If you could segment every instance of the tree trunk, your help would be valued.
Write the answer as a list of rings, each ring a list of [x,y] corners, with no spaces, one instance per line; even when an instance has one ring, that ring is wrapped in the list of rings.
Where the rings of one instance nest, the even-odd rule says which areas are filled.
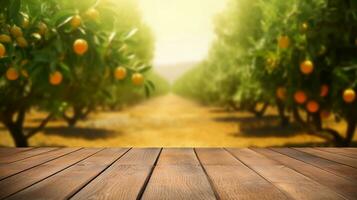
[[[69,116],[64,113],[63,112],[63,117],[67,123],[69,127],[75,127],[76,123],[77,125],[78,120],[80,120],[83,116],[83,112],[82,114],[83,109],[82,107],[78,107],[74,106],[73,109],[73,115],[71,116]]]
[[[346,132],[346,138],[344,139],[343,146],[350,146],[351,143],[355,132],[357,123],[357,119],[356,118],[352,118],[348,120],[347,119],[348,126]]]
[[[28,147],[28,142],[27,138],[24,134],[23,129],[22,127],[15,124],[8,126],[9,131],[12,136],[15,143],[16,147]]]
[[[5,116],[3,120],[2,120],[4,124],[9,131],[11,135],[16,146],[17,147],[28,147],[28,141],[23,129],[23,124],[18,123],[14,123],[12,120],[12,115],[7,115],[9,116]]]
[[[282,101],[281,103],[281,101],[277,99],[276,102],[278,110],[279,115],[281,120],[281,125],[282,127],[286,127],[289,123],[289,119],[285,116],[285,107],[283,103]]]
[[[312,121],[315,127],[318,131],[322,130],[322,124],[320,112],[316,113],[315,112],[312,116]]]
[[[259,110],[258,111],[255,107],[255,112],[254,112],[256,117],[259,118],[261,118],[263,116],[267,109],[269,105],[268,103],[264,103],[261,109]]]
[[[305,122],[303,118],[301,116],[299,112],[299,111],[298,107],[294,106],[293,109],[293,114],[294,120],[303,126],[306,126],[307,122]]]

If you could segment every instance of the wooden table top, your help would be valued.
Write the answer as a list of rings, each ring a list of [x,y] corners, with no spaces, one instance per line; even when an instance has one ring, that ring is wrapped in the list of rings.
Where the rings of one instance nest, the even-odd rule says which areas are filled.
[[[126,199],[205,199],[333,199],[357,199],[357,148],[249,148],[242,149],[228,148],[65,148],[45,147],[47,148],[0,148],[0,199]]]

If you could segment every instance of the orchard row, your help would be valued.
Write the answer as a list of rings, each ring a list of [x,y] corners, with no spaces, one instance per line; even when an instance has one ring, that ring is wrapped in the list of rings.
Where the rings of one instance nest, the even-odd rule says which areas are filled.
[[[65,119],[72,127],[78,120],[83,119],[92,111],[96,109],[115,109],[138,101],[154,91],[154,82],[161,79],[150,71],[153,47],[153,38],[149,29],[142,21],[135,1],[119,0],[115,1],[105,0],[82,0],[78,1],[68,0],[25,0],[4,0],[0,9],[0,120],[10,132],[17,146],[27,146],[29,138],[39,131],[54,117]],[[24,127],[26,113],[34,109],[48,113],[48,117],[44,119],[37,128],[27,131]],[[149,81],[148,76],[155,79]]]
[[[175,88],[178,93],[195,98],[205,103],[221,105],[251,111],[260,117],[269,105],[277,107],[281,119],[282,125],[286,125],[291,118],[309,132],[318,134],[332,140],[337,145],[349,145],[355,132],[357,120],[357,101],[356,97],[357,85],[357,2],[352,0],[285,0],[230,0],[226,9],[215,20],[215,31],[218,38],[213,45],[207,59],[185,75],[177,82]],[[324,119],[334,117],[338,120],[344,119],[348,125],[345,135],[334,130],[324,126]]]

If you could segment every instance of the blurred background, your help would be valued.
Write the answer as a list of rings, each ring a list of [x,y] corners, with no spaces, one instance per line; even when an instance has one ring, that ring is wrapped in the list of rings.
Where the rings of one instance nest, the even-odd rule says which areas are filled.
[[[3,0],[0,14],[0,146],[72,146],[95,147],[223,147],[334,146],[356,146],[357,102],[357,2],[353,0],[181,0],[64,0]]]

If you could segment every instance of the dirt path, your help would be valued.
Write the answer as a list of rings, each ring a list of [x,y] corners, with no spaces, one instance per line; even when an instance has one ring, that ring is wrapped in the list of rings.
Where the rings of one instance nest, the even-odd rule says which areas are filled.
[[[148,146],[183,147],[196,146],[209,147],[232,146],[236,147],[259,146],[305,145],[322,142],[321,139],[308,135],[300,133],[298,129],[292,127],[285,129],[278,128],[278,119],[272,115],[259,120],[255,118],[248,113],[238,113],[226,112],[222,109],[205,107],[183,98],[172,94],[165,96],[154,98],[133,107],[127,109],[121,112],[98,113],[93,115],[86,121],[79,124],[77,128],[68,129],[63,121],[57,121],[51,122],[45,130],[34,137],[30,141],[31,145],[50,146],[48,145],[65,146],[136,146],[143,147]],[[12,142],[5,129],[0,127],[0,145],[11,145]],[[39,117],[35,114],[27,120],[30,126]]]

